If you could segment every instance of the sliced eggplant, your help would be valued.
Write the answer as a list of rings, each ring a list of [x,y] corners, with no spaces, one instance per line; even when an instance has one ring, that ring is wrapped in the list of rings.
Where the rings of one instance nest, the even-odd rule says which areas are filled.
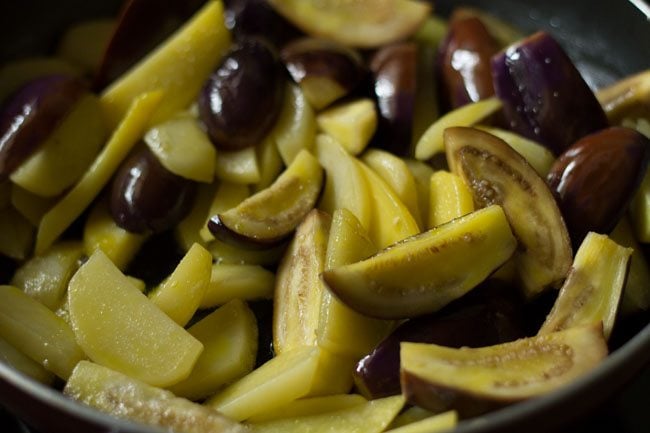
[[[352,308],[368,316],[389,319],[407,318],[436,311],[474,288],[510,257],[516,248],[516,242],[502,209],[498,206],[491,206],[421,234],[397,243],[363,261],[325,271],[321,276],[332,292]]]
[[[431,6],[424,2],[408,0],[357,0],[353,1],[327,0],[268,0],[272,7],[299,28],[312,36],[326,38],[350,46],[369,48],[375,47],[406,38],[416,31],[429,14]]]
[[[361,394],[368,398],[378,398],[401,393],[399,374],[400,366],[400,343],[405,342],[431,343],[451,347],[479,347],[512,341],[523,336],[521,316],[515,289],[489,280],[468,294],[439,312],[425,315],[406,321],[397,328],[357,364],[354,375],[355,383]]]
[[[504,104],[504,112],[513,130],[529,138],[540,142],[557,154],[562,152],[575,141],[588,134],[608,126],[608,120],[598,101],[568,56],[557,41],[545,32],[538,32],[492,58],[492,67],[495,91]]]
[[[276,353],[281,354],[298,347],[316,345],[319,326],[322,297],[325,289],[319,277],[325,266],[328,240],[331,222],[331,217],[322,211],[312,210],[297,229],[294,237],[278,268],[275,286],[273,324],[273,345]]]
[[[248,198],[234,208],[212,217],[208,224],[209,229],[217,239],[251,249],[266,247],[280,243],[291,233],[314,206],[321,190],[323,179],[323,170],[316,159],[307,150],[302,150],[296,157],[290,166],[276,180],[272,185]]]
[[[439,70],[442,87],[442,94],[450,107],[456,108],[471,102],[475,102],[494,95],[494,90],[490,62],[491,57],[499,51],[500,46],[480,17],[471,15],[461,9],[455,12],[450,19],[449,28],[447,35],[441,46]]]
[[[402,389],[408,402],[435,412],[454,409],[463,417],[474,416],[505,405],[548,393],[569,383],[593,369],[606,357],[608,350],[600,324],[574,328],[560,332],[529,338],[494,346],[473,349],[467,348],[454,349],[441,346],[415,343],[401,343],[401,373]]]
[[[448,164],[453,172],[460,175],[472,191],[477,208],[497,204],[502,205],[520,245],[515,255],[519,277],[525,294],[530,297],[539,293],[551,285],[565,278],[571,265],[572,253],[568,232],[553,195],[544,181],[526,161],[521,155],[500,139],[488,133],[472,128],[450,128],[445,131],[445,143]]]
[[[539,331],[539,336],[573,327],[587,325],[591,323],[602,322],[604,337],[608,339],[612,331],[628,270],[628,266],[632,250],[619,245],[604,235],[590,232],[585,238],[577,252],[570,272],[551,311]]]
[[[650,119],[650,68],[644,71],[626,78],[596,92],[597,97],[612,125],[620,124],[626,118],[641,118]]]
[[[580,244],[587,232],[610,233],[626,210],[629,203],[644,177],[650,158],[650,140],[640,133],[630,128],[612,127],[589,135],[577,141],[558,157],[547,178],[547,182],[558,198],[559,205],[575,246]]]
[[[328,40],[309,38],[303,38],[291,42],[282,49],[281,56],[293,80],[299,84],[306,98],[315,110],[319,110],[353,91],[360,83],[365,76],[367,70],[361,56],[355,51],[343,45]]]

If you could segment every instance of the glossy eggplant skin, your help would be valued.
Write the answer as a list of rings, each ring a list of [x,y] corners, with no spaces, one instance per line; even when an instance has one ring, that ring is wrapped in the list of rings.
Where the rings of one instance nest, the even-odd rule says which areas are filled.
[[[518,312],[517,305],[519,301],[511,288],[501,287],[501,282],[487,281],[479,288],[438,313],[421,316],[410,320],[399,326],[368,355],[359,361],[354,373],[355,383],[365,396],[371,398],[379,398],[400,393],[400,342],[430,343],[452,347],[480,347],[510,341],[523,336],[523,321]]]
[[[494,95],[494,90],[490,60],[501,48],[479,17],[469,15],[462,10],[458,10],[450,19],[448,32],[441,46],[438,66],[441,85],[441,95],[452,110],[453,109]]]
[[[237,150],[252,146],[261,141],[274,124],[279,114],[283,102],[285,82],[284,69],[274,48],[267,42],[258,38],[249,38],[239,42],[225,55],[220,64],[205,83],[198,100],[200,118],[205,125],[210,139],[217,148],[225,150]]]
[[[52,75],[36,79],[28,83],[17,91],[0,110],[0,180],[5,179],[42,144],[72,109],[80,98],[88,91],[84,82],[78,78],[62,75]]]
[[[589,135],[579,140],[558,157],[547,178],[547,183],[555,194],[574,245],[579,245],[590,230],[599,233],[609,233],[621,218],[645,174],[650,156],[650,140],[638,132],[630,128],[612,127]]]
[[[375,139],[378,146],[402,156],[409,154],[412,138],[413,120],[416,94],[418,86],[418,48],[415,42],[404,42],[387,46],[380,49],[375,53],[370,62],[370,67],[373,78],[373,91],[377,102],[379,118],[378,130]]]
[[[277,47],[281,47],[290,40],[300,36],[301,32],[273,9],[266,0],[225,0],[225,15],[226,25],[232,33],[236,40],[252,36],[265,37]]]
[[[146,146],[142,148],[131,155],[118,170],[113,180],[110,193],[110,211],[113,218],[119,226],[131,232],[141,233],[149,231],[160,232],[170,229],[180,222],[189,211],[195,197],[196,183],[167,171]]]
[[[600,104],[568,56],[555,39],[545,32],[539,32],[510,47],[492,58],[492,67],[494,86],[497,95],[503,102],[505,115],[512,130],[543,144],[558,155],[574,142],[588,134],[607,127],[609,122]]]
[[[116,26],[107,46],[94,81],[95,88],[102,89],[129,69],[161,43],[184,23],[204,4],[206,0],[127,0],[123,5],[118,17]]]

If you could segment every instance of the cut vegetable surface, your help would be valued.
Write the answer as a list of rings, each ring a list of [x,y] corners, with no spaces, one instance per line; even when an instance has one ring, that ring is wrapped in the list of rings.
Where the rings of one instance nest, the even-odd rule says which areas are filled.
[[[405,318],[435,311],[466,293],[477,285],[511,256],[517,246],[502,208],[498,206],[491,206],[396,244],[363,261],[325,271],[322,277],[334,294],[354,309],[371,317],[388,318]]]

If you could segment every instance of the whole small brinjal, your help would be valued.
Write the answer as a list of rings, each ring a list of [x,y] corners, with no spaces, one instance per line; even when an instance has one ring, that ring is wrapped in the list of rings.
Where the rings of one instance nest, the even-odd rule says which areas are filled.
[[[83,81],[78,78],[62,75],[52,75],[36,79],[28,83],[17,91],[0,110],[0,179],[4,179],[10,174],[39,147],[74,107],[83,94],[87,92],[87,88]]]
[[[110,209],[112,217],[119,226],[129,231],[139,233],[148,231],[161,232],[171,228],[183,219],[190,209],[195,195],[196,183],[192,181],[176,175],[168,171],[144,145],[142,149],[132,154],[119,168],[112,183],[110,195]]]
[[[300,36],[301,32],[273,9],[266,0],[228,0],[224,2],[226,7],[225,14],[226,25],[236,39],[239,39],[252,36],[265,37],[277,47],[280,47],[290,40]]]
[[[331,41],[313,38],[301,38],[286,45],[281,52],[282,59],[293,80],[298,83],[310,104],[317,110],[321,109],[352,92],[366,76],[367,70],[360,55],[352,49]]]
[[[410,151],[417,84],[418,61],[417,44],[413,42],[404,42],[387,46],[377,51],[371,60],[370,66],[374,80],[374,93],[378,104],[379,120],[378,131],[375,137],[379,146],[399,155],[407,155]]]
[[[198,10],[205,0],[127,0],[121,10],[114,31],[104,52],[100,66],[95,78],[95,87],[101,89],[124,73],[132,66],[144,57],[182,25]]]
[[[492,58],[492,67],[495,91],[503,103],[504,113],[514,131],[543,144],[558,155],[577,140],[588,134],[607,127],[608,123],[606,116],[598,101],[562,47],[548,33],[538,32]]]
[[[615,226],[622,215],[645,174],[650,156],[650,140],[638,132],[630,128],[612,127],[583,137],[560,155],[552,167],[546,180],[558,199],[560,208],[570,233],[574,245],[579,245],[588,232],[609,233]]]
[[[463,346],[478,347],[506,342],[523,336],[523,322],[518,314],[517,299],[512,288],[501,287],[502,282],[488,281],[440,312],[414,318],[404,323],[385,339],[368,355],[358,362],[354,375],[356,385],[364,396],[371,398],[379,398],[400,393],[400,342],[407,342],[431,343],[451,347],[459,347]]]
[[[452,109],[469,103],[478,101],[494,95],[494,91],[490,60],[501,48],[479,17],[469,15],[461,9],[453,14],[450,20],[448,33],[441,45],[438,68],[441,82],[441,94]]]
[[[210,138],[217,148],[227,150],[237,150],[252,146],[260,142],[275,123],[281,109],[285,90],[285,80],[284,69],[274,48],[264,40],[256,38],[249,38],[238,43],[225,55],[220,64],[211,75],[202,89],[198,102],[200,117],[206,127]]]

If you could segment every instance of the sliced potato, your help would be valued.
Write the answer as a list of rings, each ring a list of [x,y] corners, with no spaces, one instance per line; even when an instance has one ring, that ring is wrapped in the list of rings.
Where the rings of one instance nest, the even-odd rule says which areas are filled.
[[[434,172],[433,168],[429,165],[423,162],[412,159],[404,159],[411,172],[415,180],[418,197],[418,204],[421,214],[421,221],[425,222],[429,221],[430,186],[430,179]]]
[[[206,247],[207,241],[202,236],[202,231],[205,227],[207,219],[209,218],[210,206],[218,185],[216,182],[212,184],[202,184],[198,186],[195,200],[193,205],[188,214],[175,228],[175,236],[177,241],[184,251],[188,251],[196,242]]]
[[[392,429],[385,431],[388,433],[439,433],[453,430],[457,426],[458,416],[455,411],[448,411],[440,414],[434,415],[421,420],[415,421],[397,428]]]
[[[37,227],[39,224],[44,214],[56,203],[57,199],[56,197],[42,197],[24,189],[16,184],[12,184],[10,201],[14,208],[30,222],[33,226]]]
[[[271,133],[285,165],[289,166],[297,154],[303,149],[311,151],[314,145],[314,141],[316,136],[316,124],[314,111],[299,86],[290,83],[287,87],[283,108],[275,126]]]
[[[371,213],[370,193],[364,176],[360,169],[355,162],[355,158],[349,155],[340,143],[328,135],[318,135],[316,139],[316,154],[320,163],[326,172],[325,187],[319,204],[319,208],[331,214],[337,209],[344,208],[353,213],[365,229],[369,229]]]
[[[25,260],[31,253],[33,249],[34,239],[35,235],[33,226],[25,217],[12,207],[10,207],[0,210],[0,254],[19,260]]]
[[[233,300],[210,314],[189,328],[188,332],[200,341],[204,345],[204,350],[201,354],[188,378],[170,388],[175,395],[195,400],[207,397],[212,395],[225,385],[229,384],[251,372],[254,366],[257,352],[258,339],[258,331],[255,316],[245,303],[239,300]]]
[[[321,130],[335,139],[344,147],[346,151],[352,155],[358,155],[365,149],[376,130],[378,122],[378,118],[374,102],[368,98],[363,98],[339,105],[328,109],[318,114],[316,121]]]
[[[110,38],[114,31],[116,23],[111,19],[98,19],[83,22],[69,27],[61,39],[57,49],[57,55],[75,65],[77,65],[91,75],[93,75],[97,72],[105,50]]]
[[[40,364],[36,362],[27,356],[10,344],[5,339],[0,338],[0,363],[3,363],[12,367],[18,371],[45,385],[52,385],[55,378],[54,374],[47,370]]]
[[[261,179],[260,169],[254,147],[249,147],[236,151],[220,151],[216,159],[215,172],[217,178],[223,181],[245,185],[258,183]]]
[[[138,95],[156,90],[162,90],[166,94],[151,120],[153,124],[162,122],[178,111],[187,107],[197,96],[204,83],[230,45],[230,35],[225,26],[223,11],[223,4],[219,1],[209,1],[188,23],[174,34],[165,42],[104,91],[101,98],[108,124],[113,128],[127,112],[132,102]]]
[[[275,274],[259,265],[235,264],[215,263],[212,267],[211,278],[200,305],[201,308],[208,308],[224,304],[234,299],[247,300],[272,299],[273,297],[275,282]]]
[[[85,357],[83,351],[77,343],[75,335],[68,324],[46,307],[30,297],[20,290],[11,286],[0,286],[0,337],[33,360],[37,362],[45,368],[65,380],[70,376],[75,365]]]
[[[215,239],[208,227],[208,222],[212,216],[225,212],[237,206],[251,195],[249,186],[224,181],[219,184],[209,201],[210,206],[200,230],[200,236],[206,243]]]
[[[630,224],[627,218],[623,217],[619,222],[610,235],[615,242],[623,246],[633,249],[628,272],[623,291],[620,309],[622,315],[625,315],[650,309],[650,287],[647,283],[650,279],[650,270],[642,249],[635,238]]]
[[[305,432],[318,433],[338,432],[355,433],[380,433],[387,427],[404,405],[404,399],[400,395],[374,400],[348,408],[322,414],[275,420],[251,425],[252,433],[301,433]]]
[[[149,299],[159,308],[173,320],[181,326],[185,326],[193,316],[200,304],[210,281],[212,264],[212,256],[205,248],[198,244],[194,244],[182,259],[171,275],[149,294]]]
[[[161,164],[172,173],[187,179],[210,184],[214,180],[217,153],[215,147],[193,117],[181,114],[151,128],[144,136],[144,141]]]
[[[149,385],[136,379],[88,361],[79,362],[63,391],[66,396],[113,416],[162,428],[169,431],[177,431],[187,433],[217,432],[222,433],[246,433],[246,429],[215,411],[184,399],[175,397],[172,393]]]
[[[296,400],[282,407],[270,412],[259,414],[249,418],[247,422],[254,423],[267,422],[273,420],[315,415],[327,413],[349,408],[363,404],[367,402],[365,398],[357,394],[338,394],[329,396],[305,398]]]
[[[430,179],[430,198],[428,218],[429,217],[427,228],[433,228],[474,211],[474,206],[472,194],[462,178],[454,174],[441,170],[434,173]]]
[[[270,186],[282,171],[285,166],[282,158],[275,141],[274,137],[267,136],[264,140],[256,146],[256,150],[257,164],[259,168],[259,180],[253,187],[254,192],[258,192]]]
[[[70,319],[77,340],[91,360],[154,386],[168,386],[187,378],[204,347],[200,342],[171,319],[138,290],[101,251],[96,251],[75,274],[69,284],[69,301]]]
[[[208,400],[205,404],[217,410],[228,417],[240,421],[245,420],[256,414],[275,410],[307,394],[314,379],[321,351],[318,347],[302,347],[284,353],[277,356]]]

